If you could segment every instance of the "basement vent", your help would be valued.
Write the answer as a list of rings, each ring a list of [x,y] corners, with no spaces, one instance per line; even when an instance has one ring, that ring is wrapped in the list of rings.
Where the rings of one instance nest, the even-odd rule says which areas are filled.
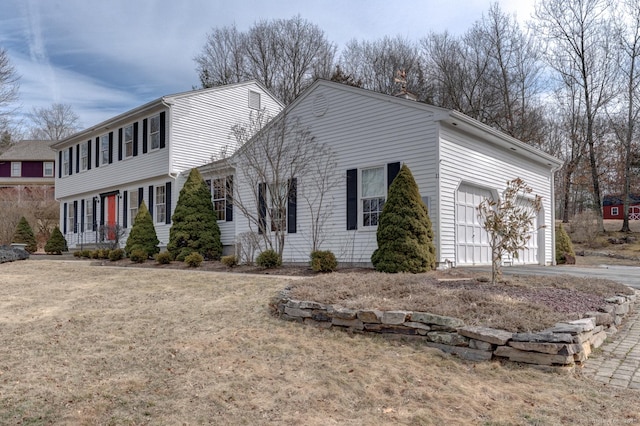
[[[319,117],[323,116],[326,112],[328,108],[328,102],[325,96],[321,94],[320,94],[315,97],[315,98],[313,102],[313,114],[318,117]]]

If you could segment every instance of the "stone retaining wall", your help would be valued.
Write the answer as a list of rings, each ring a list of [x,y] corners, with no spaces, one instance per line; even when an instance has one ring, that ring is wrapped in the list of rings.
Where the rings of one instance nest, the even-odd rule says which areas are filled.
[[[465,325],[460,319],[423,312],[407,311],[381,311],[372,309],[356,310],[309,301],[290,299],[286,290],[272,299],[270,306],[272,313],[280,318],[325,328],[337,328],[357,332],[400,335],[421,340],[427,345],[469,360],[482,361],[498,358],[525,363],[550,366],[574,366],[587,360],[592,350],[599,347],[609,335],[615,334],[624,317],[632,310],[637,295],[620,295],[606,299],[606,303],[598,312],[586,312],[582,319],[558,323],[549,329],[533,333],[514,333],[486,327]]]

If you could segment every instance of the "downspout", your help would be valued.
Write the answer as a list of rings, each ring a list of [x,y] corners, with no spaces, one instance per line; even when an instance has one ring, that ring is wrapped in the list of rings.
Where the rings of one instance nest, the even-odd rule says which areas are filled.
[[[169,102],[165,97],[161,98],[161,102],[163,106],[167,107],[169,113],[167,118],[168,126],[166,136],[169,136],[170,140],[168,141],[169,159],[169,167],[168,176],[176,182],[179,173],[172,172],[173,168],[173,155],[172,144],[173,140],[172,123],[172,109],[173,103]]]
[[[555,217],[556,213],[555,202],[555,172],[561,168],[561,164],[551,168],[550,175],[550,193],[553,194],[550,201],[551,209],[550,215],[552,224],[551,229],[551,245],[552,249],[551,264],[552,266],[556,266],[556,258],[555,235]]]

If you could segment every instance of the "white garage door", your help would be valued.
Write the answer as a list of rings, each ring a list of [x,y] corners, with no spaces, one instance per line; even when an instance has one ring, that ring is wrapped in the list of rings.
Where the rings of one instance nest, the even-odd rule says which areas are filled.
[[[477,212],[477,206],[486,198],[492,198],[491,191],[466,184],[462,184],[458,189],[456,199],[456,249],[457,265],[472,265],[491,264],[491,250],[489,244],[488,234],[480,224]]]
[[[538,220],[536,216],[533,222],[532,227],[528,233],[530,237],[526,244],[524,249],[519,251],[518,258],[512,260],[514,264],[538,264],[538,253],[539,249],[538,244]],[[531,203],[528,201],[520,199],[519,204],[526,207],[529,206],[532,211]]]

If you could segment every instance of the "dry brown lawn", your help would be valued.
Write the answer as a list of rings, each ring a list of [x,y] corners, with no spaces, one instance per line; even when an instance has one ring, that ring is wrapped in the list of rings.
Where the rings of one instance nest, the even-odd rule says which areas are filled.
[[[392,424],[435,425],[464,424],[484,425],[639,424],[640,392],[607,388],[578,374],[561,375],[512,364],[466,362],[418,344],[405,344],[374,337],[305,327],[269,316],[268,298],[288,284],[284,278],[192,271],[97,267],[88,262],[31,260],[0,265],[0,424],[127,425],[257,424],[356,425]]]

